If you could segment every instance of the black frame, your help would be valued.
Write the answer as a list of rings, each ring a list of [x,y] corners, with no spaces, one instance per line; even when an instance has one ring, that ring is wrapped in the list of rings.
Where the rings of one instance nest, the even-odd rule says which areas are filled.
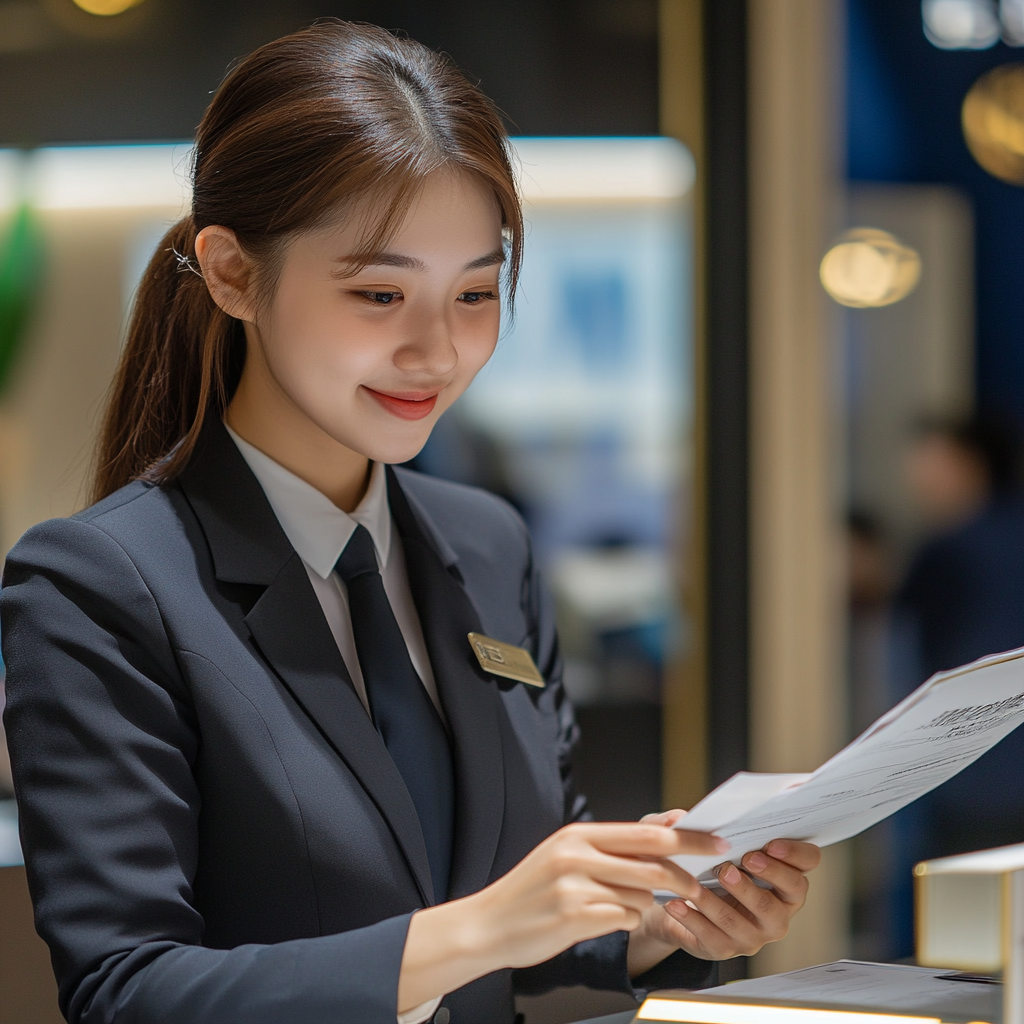
[[[745,0],[716,0],[704,4],[706,259],[706,323],[705,344],[707,437],[707,719],[710,781],[714,786],[749,765],[750,554],[749,506],[748,184],[747,101],[747,17]]]

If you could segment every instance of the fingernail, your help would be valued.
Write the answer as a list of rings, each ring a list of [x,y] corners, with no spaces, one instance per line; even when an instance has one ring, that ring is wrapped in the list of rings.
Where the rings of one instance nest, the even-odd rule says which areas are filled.
[[[755,852],[749,856],[746,865],[748,868],[756,872],[764,871],[768,864],[768,860],[766,856],[759,852]]]
[[[731,848],[731,843],[721,837],[714,837],[715,849],[717,853],[723,853],[728,852]]]
[[[666,909],[670,911],[673,916],[679,918],[684,917],[689,913],[689,908],[683,900],[677,900],[666,904]]]
[[[724,870],[720,877],[726,884],[735,885],[740,881],[740,873],[734,865],[729,864]]]
[[[772,856],[778,858],[783,857],[786,852],[786,847],[784,842],[780,841],[772,841],[767,848],[767,853]]]

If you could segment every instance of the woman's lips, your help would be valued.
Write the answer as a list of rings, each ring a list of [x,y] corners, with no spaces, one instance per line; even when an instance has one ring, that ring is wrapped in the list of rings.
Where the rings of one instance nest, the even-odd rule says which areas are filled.
[[[427,394],[423,393],[405,393],[401,395],[386,394],[363,385],[365,389],[385,410],[400,418],[408,420],[418,420],[430,415],[436,404],[438,393]]]

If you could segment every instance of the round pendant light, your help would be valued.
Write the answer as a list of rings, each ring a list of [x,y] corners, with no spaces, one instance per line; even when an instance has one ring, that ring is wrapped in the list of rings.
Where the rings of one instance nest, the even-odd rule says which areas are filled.
[[[996,67],[980,77],[967,94],[962,107],[962,123],[966,143],[977,162],[992,175],[1013,185],[1024,186],[1024,63],[1014,63]]]
[[[843,305],[858,308],[883,307],[900,301],[912,291],[920,279],[921,263],[919,254],[887,231],[871,228],[857,228],[846,231],[825,255],[820,266],[820,277],[823,287],[834,300]]]

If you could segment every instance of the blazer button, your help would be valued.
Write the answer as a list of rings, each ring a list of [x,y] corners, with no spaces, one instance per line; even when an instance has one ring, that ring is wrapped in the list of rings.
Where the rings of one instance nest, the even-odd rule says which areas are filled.
[[[433,1018],[433,1024],[450,1024],[451,1016],[448,1008],[441,1006],[436,1012]]]

